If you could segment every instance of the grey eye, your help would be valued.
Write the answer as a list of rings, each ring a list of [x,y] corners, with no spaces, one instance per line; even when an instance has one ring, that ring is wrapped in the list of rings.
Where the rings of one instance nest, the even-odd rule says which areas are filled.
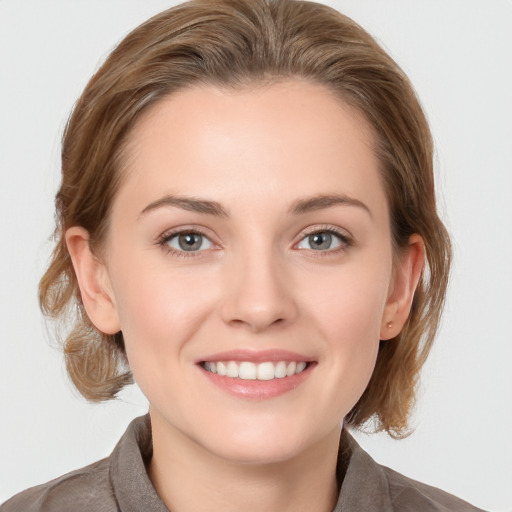
[[[308,236],[308,241],[311,248],[321,250],[330,249],[332,242],[332,235],[328,233],[316,233]]]
[[[321,251],[334,249],[341,246],[343,242],[340,236],[332,232],[324,231],[309,234],[296,246],[300,249],[307,249]]]
[[[212,242],[208,238],[203,235],[198,233],[189,232],[187,233],[181,233],[174,236],[166,243],[174,249],[189,252],[204,250],[208,249],[212,247]]]

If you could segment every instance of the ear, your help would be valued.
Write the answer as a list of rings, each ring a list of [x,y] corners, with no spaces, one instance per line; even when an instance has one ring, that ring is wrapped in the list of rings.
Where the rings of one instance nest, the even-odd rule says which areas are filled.
[[[117,309],[107,269],[97,256],[92,253],[89,234],[87,230],[81,227],[76,226],[70,228],[66,231],[65,238],[67,246],[78,282],[83,303],[88,316],[91,321],[97,329],[106,334],[115,334],[121,330]]]
[[[395,269],[381,324],[380,339],[383,340],[390,339],[396,336],[400,333],[408,318],[412,304],[413,298],[425,263],[424,242],[420,235],[415,234],[410,237],[408,245],[401,253],[398,257],[395,263]]]

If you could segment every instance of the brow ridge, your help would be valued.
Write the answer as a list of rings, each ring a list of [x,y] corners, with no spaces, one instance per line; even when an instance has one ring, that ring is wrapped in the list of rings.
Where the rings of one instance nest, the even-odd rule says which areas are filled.
[[[355,206],[363,209],[372,217],[371,211],[365,203],[357,199],[344,194],[333,193],[329,194],[322,194],[296,200],[292,204],[289,210],[290,214],[299,215],[307,213],[311,211],[319,210],[329,208],[340,205]]]
[[[219,202],[193,197],[186,197],[169,194],[145,206],[141,213],[141,216],[149,212],[159,208],[168,206],[175,207],[194,212],[221,217],[228,217],[229,213]],[[330,194],[322,194],[295,200],[289,208],[289,213],[293,215],[301,215],[313,211],[329,208],[340,205],[345,205],[358,207],[363,209],[372,217],[370,209],[361,201],[344,194],[332,193]]]
[[[189,211],[210,215],[222,217],[227,217],[228,213],[220,203],[214,201],[192,197],[185,197],[169,194],[147,205],[141,212],[141,216],[149,212],[162,207],[169,206],[180,208]]]

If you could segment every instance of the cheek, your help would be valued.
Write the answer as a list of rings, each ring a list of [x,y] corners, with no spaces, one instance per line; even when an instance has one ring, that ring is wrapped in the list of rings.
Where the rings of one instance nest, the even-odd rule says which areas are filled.
[[[347,343],[362,343],[366,340],[379,338],[382,318],[386,305],[391,275],[391,257],[382,260],[360,261],[352,265],[343,266],[324,277],[322,287],[318,279],[306,287],[313,292],[304,297],[310,304],[309,308],[318,320],[318,324],[324,329],[326,338],[343,340]]]
[[[204,273],[188,271],[170,272],[165,262],[150,263],[134,260],[117,260],[123,262],[116,269],[113,276],[113,288],[129,361],[135,375],[138,367],[146,367],[143,372],[152,374],[161,365],[168,365],[170,360],[176,365],[186,356],[190,346],[188,342],[202,325],[216,303],[213,290],[216,289]]]
[[[326,341],[324,345],[326,352],[324,359],[330,367],[334,382],[333,388],[338,390],[334,398],[345,415],[356,403],[364,391],[373,372],[378,352],[382,317],[386,303],[391,265],[390,261],[384,263],[376,261],[371,265],[352,266],[348,272],[340,272],[330,279],[328,287],[321,293],[318,289],[309,297],[310,311],[322,338]]]

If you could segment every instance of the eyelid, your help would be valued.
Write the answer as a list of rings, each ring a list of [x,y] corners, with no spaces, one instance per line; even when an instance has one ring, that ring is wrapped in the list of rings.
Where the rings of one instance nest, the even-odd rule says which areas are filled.
[[[354,237],[348,230],[332,225],[314,225],[306,228],[301,232],[300,237],[294,244],[293,247],[303,251],[315,252],[319,256],[322,254],[330,254],[345,250],[354,244]],[[307,237],[318,233],[329,233],[339,238],[341,242],[341,246],[331,249],[314,251],[313,249],[299,249],[296,246]]]
[[[180,227],[168,229],[163,232],[156,238],[155,243],[161,243],[181,234],[196,234],[204,236],[210,239],[210,236],[203,230],[199,228],[190,226],[180,226]]]
[[[214,239],[217,237],[210,235],[210,230],[193,225],[186,225],[169,229],[165,231],[156,238],[155,243],[169,252],[184,257],[197,257],[212,250],[217,250],[223,247]],[[331,249],[316,251],[312,249],[297,249],[302,251],[314,252],[319,256],[323,254],[331,254],[343,251],[355,244],[353,236],[348,230],[334,225],[322,224],[324,225],[313,225],[303,229],[293,246],[296,250],[299,243],[309,236],[318,233],[330,233],[339,238],[341,242],[341,246]],[[208,239],[214,247],[198,251],[187,251],[175,249],[169,246],[166,242],[181,234],[198,234]]]
[[[303,229],[297,241],[299,241],[308,236],[316,233],[327,232],[335,234],[339,236],[344,239],[353,240],[353,236],[348,230],[334,225],[323,224],[321,225],[315,225],[309,226]]]
[[[198,257],[212,250],[216,250],[220,247],[219,243],[215,241],[213,236],[209,234],[209,230],[204,229],[196,226],[180,226],[178,227],[172,228],[165,231],[156,238],[155,244],[166,250],[167,252],[178,256],[187,258],[190,257]],[[205,249],[197,251],[186,251],[174,248],[167,243],[174,238],[183,234],[195,234],[200,235],[210,241],[213,246],[212,248]]]

